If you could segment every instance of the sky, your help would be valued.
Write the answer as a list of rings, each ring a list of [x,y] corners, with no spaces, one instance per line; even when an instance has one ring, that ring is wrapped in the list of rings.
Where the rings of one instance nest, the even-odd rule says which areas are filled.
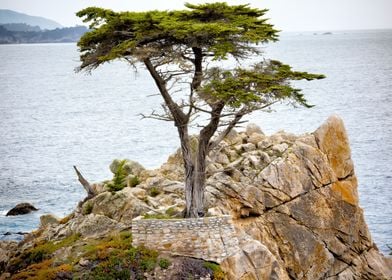
[[[344,30],[367,29],[392,29],[392,0],[257,0],[226,0],[230,4],[249,4],[253,7],[269,9],[267,16],[277,29],[284,31],[325,31]],[[184,2],[198,3],[215,2],[218,0],[104,0],[0,0],[0,9],[8,9],[32,15],[45,17],[56,21],[64,26],[72,26],[83,23],[74,15],[77,11],[89,6],[95,6],[107,8],[117,11],[125,11],[129,10],[140,11],[155,9],[165,10],[169,9],[182,9]]]

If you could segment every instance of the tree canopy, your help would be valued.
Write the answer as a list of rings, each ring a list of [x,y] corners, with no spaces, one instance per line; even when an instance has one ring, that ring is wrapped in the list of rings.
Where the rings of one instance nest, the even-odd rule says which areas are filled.
[[[265,18],[266,9],[252,8],[248,5],[230,5],[219,2],[195,5],[186,3],[184,10],[135,12],[115,12],[111,10],[94,7],[86,8],[76,14],[89,23],[91,31],[83,36],[78,43],[81,54],[80,70],[90,71],[104,63],[117,59],[124,59],[136,67],[143,64],[152,77],[164,101],[162,113],[153,112],[149,117],[164,120],[173,121],[178,130],[185,170],[186,207],[185,216],[197,217],[204,214],[204,186],[206,174],[206,155],[241,121],[242,117],[256,110],[264,109],[277,102],[285,100],[303,106],[310,107],[300,90],[291,86],[290,81],[303,79],[310,80],[323,78],[325,76],[310,73],[293,71],[290,66],[275,60],[263,60],[251,66],[242,66],[241,62],[249,58],[261,58],[260,44],[276,41],[279,33]],[[190,145],[189,126],[201,115],[205,116],[204,120],[196,125],[200,127],[197,150],[191,149]],[[223,63],[226,59],[234,63]]]

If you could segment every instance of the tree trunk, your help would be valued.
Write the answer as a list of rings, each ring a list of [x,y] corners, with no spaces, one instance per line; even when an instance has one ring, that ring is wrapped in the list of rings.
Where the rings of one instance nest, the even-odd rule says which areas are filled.
[[[186,207],[184,217],[195,217],[191,213],[193,192],[194,184],[194,178],[195,168],[192,151],[190,145],[190,141],[187,126],[177,126],[177,128],[181,144],[181,148],[184,165],[185,175],[185,195]]]
[[[187,207],[185,217],[200,217],[204,216],[205,212],[204,205],[204,198],[206,175],[206,158],[210,149],[210,140],[216,131],[218,127],[221,113],[224,107],[224,103],[218,103],[213,106],[212,110],[211,117],[209,124],[204,127],[200,132],[199,137],[199,141],[195,158],[194,156],[193,165],[194,169],[191,177],[186,179],[190,181],[190,186],[186,185],[186,198],[191,192],[191,198],[186,199],[186,203]]]

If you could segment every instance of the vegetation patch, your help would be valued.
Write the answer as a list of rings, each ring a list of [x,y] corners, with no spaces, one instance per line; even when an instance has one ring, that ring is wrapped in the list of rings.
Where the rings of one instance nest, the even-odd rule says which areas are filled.
[[[171,264],[171,263],[168,259],[162,258],[160,259],[159,260],[159,266],[163,269],[167,269]]]
[[[83,205],[82,213],[83,215],[87,215],[92,213],[93,207],[93,206],[92,202],[88,201]]]
[[[132,188],[133,187],[134,187],[140,184],[140,180],[138,176],[134,175],[129,175],[127,178],[127,185]]]
[[[144,247],[132,247],[132,235],[128,232],[123,232],[119,234],[111,236],[98,242],[87,245],[84,247],[85,252],[83,256],[96,264],[88,271],[84,271],[82,274],[78,273],[81,279],[144,279],[144,273],[153,270],[158,264],[158,252]]]
[[[106,279],[145,279],[144,273],[151,271],[158,266],[164,269],[168,268],[171,264],[169,260],[162,258],[158,258],[158,252],[144,247],[132,247],[132,236],[130,232],[126,231],[120,233],[116,233],[100,240],[86,240],[76,243],[80,237],[79,235],[72,235],[58,242],[48,242],[40,244],[18,256],[14,260],[12,273],[13,275],[12,279],[33,279],[37,280],[56,279],[89,279],[93,280]],[[53,253],[62,248],[72,247],[72,258],[63,256],[62,260],[57,254],[55,261],[53,257]],[[85,263],[82,267],[80,263],[83,258]]]
[[[111,192],[115,192],[123,189],[127,185],[126,183],[126,179],[128,174],[126,169],[125,166],[127,161],[125,160],[121,160],[118,165],[116,170],[115,170],[113,179],[106,185],[107,187]]]
[[[176,218],[165,213],[155,213],[153,214],[145,214],[143,217],[143,219],[172,219]]]
[[[148,193],[151,197],[155,197],[159,195],[161,192],[157,187],[153,186],[152,189],[151,187]]]
[[[212,275],[214,280],[222,280],[226,279],[225,275],[221,268],[218,264],[211,262],[204,262],[203,266],[208,269],[212,271]]]
[[[58,242],[47,242],[38,244],[34,247],[30,249],[25,251],[21,254],[12,259],[10,263],[10,272],[16,272],[26,268],[28,273],[29,269],[30,271],[29,267],[33,264],[38,264],[45,261],[51,258],[53,253],[62,248],[71,246],[73,244],[80,238],[80,235],[74,234]],[[30,269],[37,270],[34,266]]]

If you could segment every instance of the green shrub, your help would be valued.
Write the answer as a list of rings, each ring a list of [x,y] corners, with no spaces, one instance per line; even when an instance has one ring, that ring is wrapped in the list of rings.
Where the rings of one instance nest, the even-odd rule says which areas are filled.
[[[131,278],[130,270],[126,268],[122,268],[120,264],[117,259],[110,259],[110,260],[102,262],[95,267],[89,274],[84,277],[85,279],[94,280],[114,280],[112,279],[121,280],[127,280]]]
[[[211,270],[213,277],[214,280],[222,280],[226,279],[225,276],[224,272],[223,272],[218,264],[211,262],[204,262],[203,266],[208,269]]]
[[[126,187],[126,179],[128,174],[127,173],[124,167],[126,163],[126,160],[121,160],[118,165],[117,168],[114,173],[114,176],[111,182],[110,182],[106,185],[109,189],[111,192],[115,192],[121,190],[125,187]]]
[[[152,197],[156,197],[157,196],[161,193],[159,189],[157,187],[153,186],[149,191],[149,195]]]
[[[171,264],[171,263],[168,259],[162,258],[160,259],[159,260],[159,266],[163,269],[167,269]]]
[[[93,204],[89,201],[87,201],[83,206],[82,213],[83,215],[87,215],[92,213],[93,208]]]
[[[165,214],[167,214],[169,216],[175,216],[177,213],[178,215],[178,213],[175,208],[176,207],[172,207],[168,208],[165,212]]]
[[[127,185],[130,187],[134,187],[140,184],[140,180],[139,180],[138,176],[134,175],[129,175],[127,178]]]

